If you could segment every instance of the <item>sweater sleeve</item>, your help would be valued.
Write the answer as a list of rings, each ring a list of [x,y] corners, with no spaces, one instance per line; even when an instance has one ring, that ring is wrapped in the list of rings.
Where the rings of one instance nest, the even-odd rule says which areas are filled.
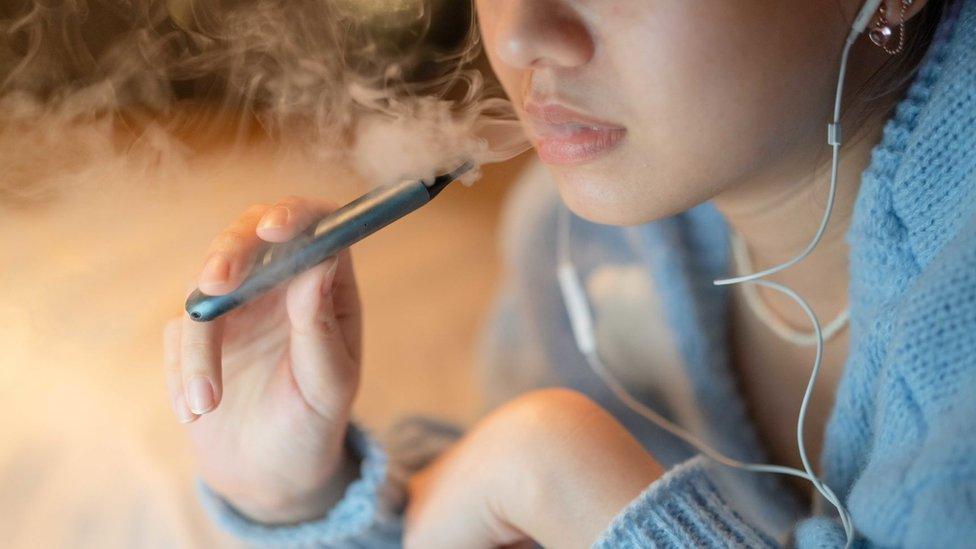
[[[619,513],[592,547],[599,549],[641,548],[649,547],[678,549],[687,547],[710,548],[741,547],[778,547],[777,543],[757,527],[751,524],[733,508],[717,482],[709,476],[709,461],[702,456],[696,456],[669,470],[659,479],[650,485]]]
[[[347,443],[360,462],[359,477],[348,486],[342,499],[322,518],[293,525],[267,525],[250,520],[200,481],[198,489],[204,508],[224,530],[251,546],[264,547],[382,548],[400,546],[402,535],[402,515],[406,499],[406,480],[412,472],[420,468],[460,435],[458,431],[449,425],[422,418],[411,418],[402,422],[394,429],[389,454],[363,429],[351,424],[348,430]]]

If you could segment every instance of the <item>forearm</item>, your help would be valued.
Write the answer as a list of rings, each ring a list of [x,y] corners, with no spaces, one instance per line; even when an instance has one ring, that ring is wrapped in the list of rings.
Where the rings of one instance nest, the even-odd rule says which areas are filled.
[[[464,547],[506,546],[529,538],[550,547],[586,546],[595,541],[622,509],[661,474],[661,468],[630,434],[595,403],[573,391],[548,389],[529,393],[496,410],[420,474],[411,479],[409,506],[406,519],[407,547],[455,546]]]
[[[530,461],[532,465],[530,488],[527,493],[521,490],[508,496],[506,516],[512,525],[544,546],[551,547],[587,546],[597,539],[619,513],[662,474],[662,468],[627,431],[602,410],[595,406],[583,411],[576,426],[563,435],[554,430],[549,434],[557,436],[541,448],[538,457]]]

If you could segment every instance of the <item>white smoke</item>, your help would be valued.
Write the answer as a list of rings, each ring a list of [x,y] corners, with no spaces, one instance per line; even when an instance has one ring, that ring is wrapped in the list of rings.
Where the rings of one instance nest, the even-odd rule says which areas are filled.
[[[194,501],[173,494],[191,486],[192,473],[182,467],[184,438],[168,410],[162,386],[160,335],[164,321],[180,313],[188,285],[199,272],[208,241],[253,202],[271,202],[289,194],[346,200],[361,192],[346,167],[358,168],[369,184],[430,173],[464,155],[478,162],[500,161],[526,148],[509,105],[477,71],[478,45],[467,0],[5,0],[0,5],[0,272],[0,315],[9,320],[0,337],[0,468],[10,473],[0,480],[0,526],[6,547],[63,546],[86,540],[97,547],[130,546],[157,539],[162,545],[217,545],[190,537]],[[464,13],[445,30],[436,21],[447,9]]]
[[[184,136],[219,135],[243,146],[256,140],[274,144],[283,156],[298,154],[328,162],[350,164],[377,185],[401,177],[424,176],[445,168],[462,157],[478,163],[504,161],[528,148],[509,105],[472,65],[480,55],[470,0],[318,0],[295,2],[280,0],[20,0],[0,9],[0,206],[52,199],[71,190],[75,174],[107,165],[127,165],[154,180],[182,167],[198,151],[184,143]]]

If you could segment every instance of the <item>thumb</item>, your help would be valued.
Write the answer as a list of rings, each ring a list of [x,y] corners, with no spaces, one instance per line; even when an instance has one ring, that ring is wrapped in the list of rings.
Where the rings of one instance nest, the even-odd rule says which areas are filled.
[[[340,258],[334,257],[299,275],[290,283],[286,293],[286,307],[291,327],[290,338],[290,354],[292,373],[301,392],[310,406],[327,418],[343,414],[350,404],[358,385],[359,365],[350,352],[353,347],[348,339],[359,336],[347,325],[358,323],[358,310],[344,313],[345,318],[339,318],[336,313],[337,291],[343,291],[337,279]]]

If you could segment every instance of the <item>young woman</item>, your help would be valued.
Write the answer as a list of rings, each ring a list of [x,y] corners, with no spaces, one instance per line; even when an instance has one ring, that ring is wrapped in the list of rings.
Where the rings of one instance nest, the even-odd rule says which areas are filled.
[[[438,428],[386,452],[349,422],[359,371],[360,311],[349,253],[302,274],[281,291],[212,324],[176,320],[167,330],[167,373],[175,414],[188,425],[209,509],[232,531],[254,543],[335,546],[489,547],[535,541],[546,546],[843,546],[847,537],[836,512],[808,483],[727,468],[625,408],[590,369],[576,346],[557,283],[557,220],[563,207],[572,211],[570,253],[592,293],[599,354],[631,393],[732,459],[801,467],[796,450],[796,414],[815,358],[807,316],[787,296],[766,288],[712,285],[712,280],[761,270],[792,259],[810,242],[823,216],[830,164],[825,129],[833,104],[840,51],[862,0],[677,2],[671,1],[481,0],[476,7],[488,56],[558,190],[524,189],[509,226],[511,272],[488,339],[498,374],[532,382],[455,442]],[[768,278],[801,294],[825,324],[823,366],[804,435],[818,474],[848,509],[858,540],[867,546],[962,547],[976,539],[976,290],[976,0],[885,0],[850,55],[838,189],[830,223],[816,249],[800,263]],[[206,293],[227,292],[240,282],[256,245],[287,240],[331,207],[313,199],[288,198],[277,205],[253,207],[216,241],[198,282]],[[417,454],[444,445],[435,460]]]

